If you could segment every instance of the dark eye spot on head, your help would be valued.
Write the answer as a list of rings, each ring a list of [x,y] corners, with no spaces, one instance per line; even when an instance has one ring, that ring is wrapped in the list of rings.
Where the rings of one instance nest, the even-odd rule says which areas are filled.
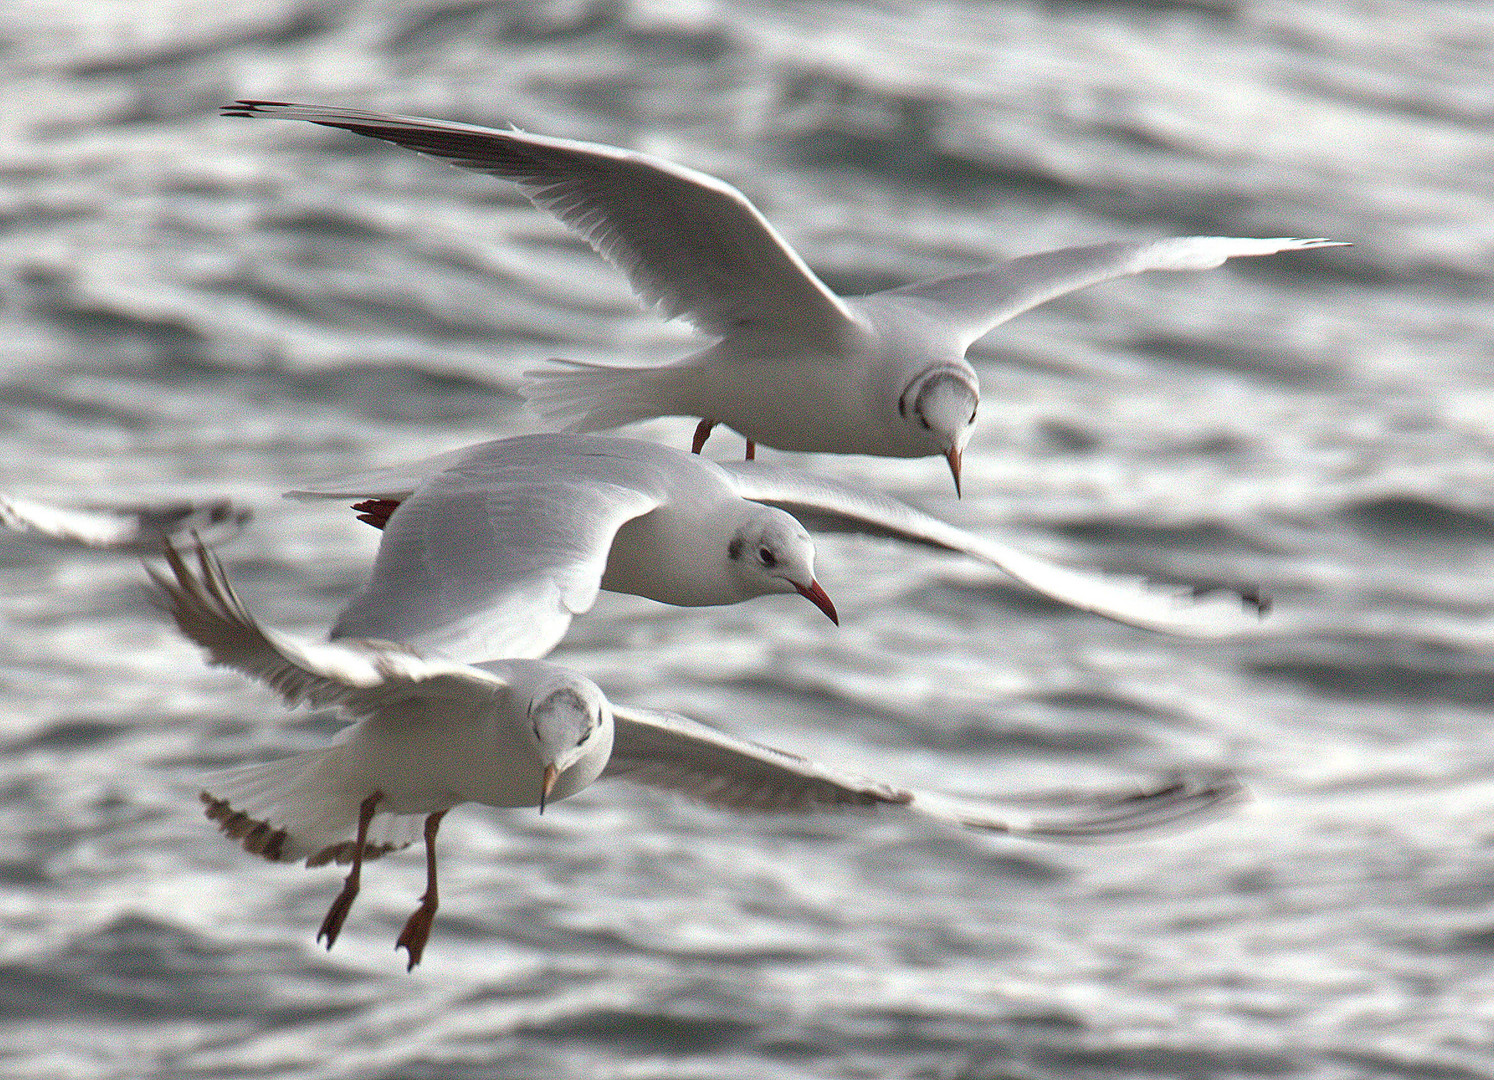
[[[763,566],[771,568],[777,565],[778,559],[772,551],[765,546],[759,549],[758,555],[759,559]]]
[[[744,544],[742,538],[738,537],[731,540],[728,547],[728,555],[731,560],[739,560],[741,556]]]

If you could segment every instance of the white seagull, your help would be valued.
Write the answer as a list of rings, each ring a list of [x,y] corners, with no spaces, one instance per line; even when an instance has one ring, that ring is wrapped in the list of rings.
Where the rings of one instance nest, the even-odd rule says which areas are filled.
[[[317,935],[331,949],[360,887],[362,862],[425,839],[427,888],[395,943],[408,950],[408,971],[420,961],[438,904],[435,838],[443,814],[465,801],[504,807],[546,806],[611,775],[678,792],[720,807],[764,812],[885,806],[980,831],[1055,839],[1094,839],[1161,825],[1238,798],[1243,789],[1226,774],[1174,779],[1155,789],[1114,795],[995,801],[922,792],[836,770],[791,753],[739,739],[677,714],[613,705],[595,684],[572,670],[540,660],[495,661],[470,666],[423,655],[392,642],[348,640],[325,644],[301,643],[258,624],[233,591],[217,559],[199,547],[197,572],[168,547],[170,574],[148,567],[163,605],[187,637],[205,649],[211,662],[232,667],[271,686],[289,702],[338,706],[355,719],[328,747],[213,775],[201,795],[207,814],[226,834],[265,859],[352,865]]]
[[[111,506],[64,506],[0,493],[0,528],[68,546],[138,553],[159,551],[171,538],[196,535],[211,545],[232,538],[251,518],[251,512],[223,498],[204,503],[177,501],[154,504]]]
[[[492,441],[395,470],[356,475],[290,494],[359,498],[364,520],[386,524],[369,583],[338,617],[330,636],[391,640],[463,661],[544,656],[563,638],[572,617],[590,609],[602,588],[682,606],[725,605],[773,594],[798,592],[838,622],[835,607],[814,576],[815,547],[805,528],[786,511],[741,498],[727,473],[707,459],[652,443],[607,437],[548,433]]]
[[[541,657],[560,641],[573,615],[589,610],[600,587],[681,605],[724,604],[771,592],[799,591],[835,619],[835,610],[813,576],[813,548],[798,518],[826,527],[884,535],[965,554],[993,565],[1044,596],[1128,625],[1194,637],[1224,637],[1256,628],[1266,605],[1258,596],[1223,590],[1208,593],[1064,567],[947,524],[884,495],[760,462],[719,463],[658,444],[606,436],[548,433],[485,442],[398,468],[338,477],[290,493],[291,497],[360,499],[361,519],[385,529],[370,582],[336,622],[331,636],[393,639],[469,662],[496,657]]]
[[[1343,245],[1328,239],[1191,237],[1078,246],[1023,256],[982,268],[858,297],[836,296],[740,191],[716,177],[655,157],[613,146],[436,120],[304,104],[245,99],[223,107],[224,115],[299,119],[380,139],[514,182],[536,206],[555,215],[623,273],[643,301],[719,340],[672,365],[625,369],[557,359],[558,367],[532,371],[526,393],[537,412],[585,432],[664,415],[701,416],[693,447],[699,451],[714,423],[725,423],[747,438],[749,459],[757,442],[784,450],[914,457],[944,455],[959,491],[962,453],[973,431],[980,395],[977,375],[964,356],[969,346],[1003,322],[1055,297],[1107,280],[1150,271],[1195,271],[1218,267],[1228,259]]]

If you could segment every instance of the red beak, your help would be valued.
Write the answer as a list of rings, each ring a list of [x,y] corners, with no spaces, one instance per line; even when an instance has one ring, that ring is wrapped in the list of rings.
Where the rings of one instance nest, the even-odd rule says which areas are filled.
[[[945,454],[955,485],[958,499],[961,495],[961,469],[962,451],[957,447],[953,447]]]
[[[839,624],[837,612],[831,600],[817,581],[812,581],[810,585],[806,587],[797,583],[793,583],[796,590],[822,610],[831,621],[837,625]]]
[[[544,766],[540,799],[538,806],[538,813],[543,814],[548,797],[558,778],[559,772],[555,765],[551,763]]]

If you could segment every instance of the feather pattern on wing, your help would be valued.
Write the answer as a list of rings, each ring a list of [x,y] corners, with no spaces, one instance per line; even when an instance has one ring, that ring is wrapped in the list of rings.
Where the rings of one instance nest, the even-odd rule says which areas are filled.
[[[740,191],[716,177],[652,156],[607,145],[436,120],[312,105],[243,100],[223,109],[230,116],[268,116],[307,121],[383,140],[515,183],[536,206],[556,216],[627,277],[637,295],[670,317],[684,317],[703,331],[722,336],[756,329],[773,334],[833,335],[853,331],[856,325],[848,310]]]
[[[1324,239],[1273,238],[1267,239],[1194,236],[1138,242],[1113,242],[1057,249],[1018,257],[981,268],[893,289],[861,299],[872,306],[881,301],[914,302],[933,308],[932,317],[957,339],[960,352],[999,324],[1057,297],[1101,282],[1152,271],[1199,271],[1216,268],[1232,257],[1255,257],[1314,248],[1348,246],[1343,242]]]
[[[212,663],[233,668],[267,684],[291,704],[340,705],[356,716],[370,715],[394,701],[415,697],[472,697],[477,693],[496,693],[508,683],[488,670],[426,657],[393,642],[352,640],[322,644],[304,644],[263,626],[249,613],[227,579],[219,560],[205,549],[198,548],[198,571],[195,575],[175,549],[168,547],[164,553],[171,575],[148,566],[161,606],[174,618],[184,635],[206,650]]]
[[[1255,594],[1228,591],[1200,593],[1189,587],[1162,585],[1140,579],[1064,567],[949,524],[880,493],[756,461],[723,463],[722,468],[733,477],[741,497],[783,508],[813,527],[826,526],[889,536],[971,556],[992,565],[1036,591],[1074,607],[1132,626],[1201,638],[1222,637],[1255,629],[1270,605]]]
[[[494,441],[446,457],[446,468],[418,486],[388,519],[369,585],[355,597],[333,627],[332,636],[395,640],[464,659],[539,657],[562,639],[573,615],[588,611],[597,597],[615,535],[626,522],[651,512],[667,500],[668,484],[655,464],[630,441],[549,435]]]
[[[611,759],[602,775],[669,790],[720,808],[760,811],[804,811],[818,808],[893,807],[972,830],[1068,840],[1093,839],[1160,826],[1237,800],[1244,790],[1229,774],[1214,772],[1195,777],[1178,776],[1153,789],[1112,793],[997,800],[925,792],[842,771],[801,756],[736,737],[678,714],[613,704],[615,732]]]

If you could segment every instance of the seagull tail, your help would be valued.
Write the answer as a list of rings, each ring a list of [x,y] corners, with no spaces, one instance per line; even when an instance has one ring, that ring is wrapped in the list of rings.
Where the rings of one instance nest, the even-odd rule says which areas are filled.
[[[342,746],[336,745],[261,764],[245,766],[208,775],[200,795],[207,817],[217,823],[221,832],[251,852],[272,861],[305,860],[309,867],[331,862],[346,863],[352,859],[359,803],[366,794],[350,786],[341,759]],[[367,860],[410,845],[420,836],[420,816],[379,814],[372,823],[364,855]]]
[[[674,414],[675,409],[665,386],[666,367],[614,367],[552,357],[547,363],[553,366],[526,371],[522,392],[535,412],[546,419],[563,425],[565,430],[585,432],[611,428],[658,416]]]

